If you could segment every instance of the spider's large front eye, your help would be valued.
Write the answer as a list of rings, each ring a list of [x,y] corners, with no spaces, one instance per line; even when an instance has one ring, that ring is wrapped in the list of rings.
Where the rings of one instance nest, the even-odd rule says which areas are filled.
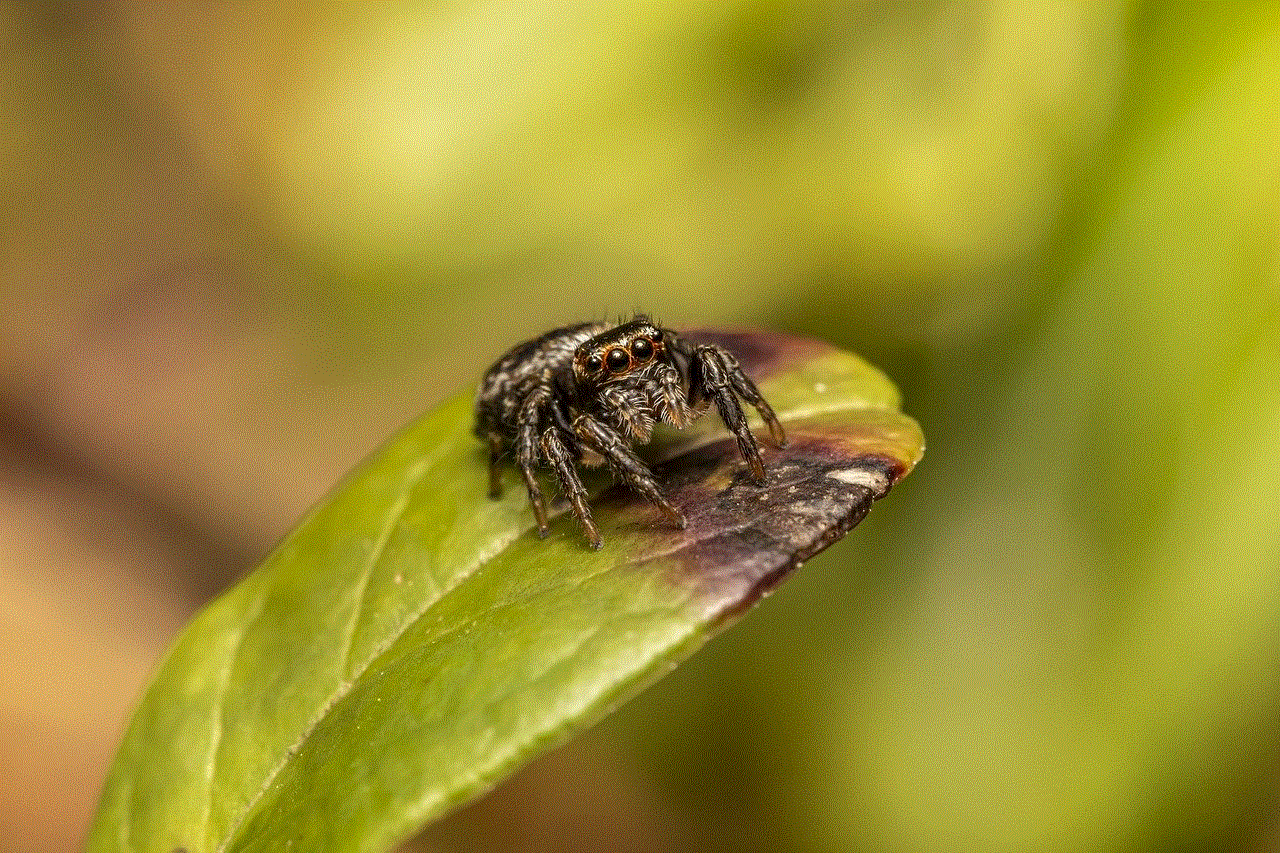
[[[598,355],[592,355],[585,360],[584,366],[587,371],[593,373],[600,370],[603,364],[602,358]]]
[[[618,348],[614,348],[609,350],[606,356],[606,362],[611,372],[620,372],[624,370],[630,365],[631,357],[629,353],[624,349]]]
[[[642,361],[647,359],[653,354],[653,345],[648,338],[642,337],[638,337],[632,343],[630,348],[633,356],[638,360]]]

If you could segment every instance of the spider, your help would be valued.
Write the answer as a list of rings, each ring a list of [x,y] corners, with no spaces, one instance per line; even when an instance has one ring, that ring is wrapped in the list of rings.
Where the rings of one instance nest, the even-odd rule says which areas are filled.
[[[602,548],[602,536],[593,520],[576,464],[608,465],[617,479],[654,504],[671,524],[682,530],[687,524],[684,515],[666,500],[650,468],[632,451],[632,445],[649,443],[654,425],[659,422],[681,429],[703,415],[712,401],[732,434],[756,484],[764,484],[765,473],[760,451],[737,398],[741,397],[759,412],[778,447],[786,444],[783,428],[753,382],[742,371],[733,355],[721,346],[692,344],[642,314],[619,326],[598,321],[559,328],[513,347],[488,370],[481,384],[476,404],[475,434],[489,445],[489,496],[500,497],[500,458],[508,445],[513,446],[535,516],[540,539],[548,534],[547,508],[534,471],[538,464],[550,466],[592,549]]]

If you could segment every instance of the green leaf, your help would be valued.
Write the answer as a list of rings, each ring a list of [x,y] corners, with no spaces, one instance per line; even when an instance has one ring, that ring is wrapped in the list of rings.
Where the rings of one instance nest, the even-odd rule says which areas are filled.
[[[806,558],[842,536],[920,458],[924,444],[917,424],[897,412],[897,393],[884,377],[858,358],[815,341],[770,334],[701,333],[731,348],[775,407],[792,440],[785,450],[765,445],[768,483],[760,489],[743,480],[735,444],[711,416],[650,446],[665,490],[691,521],[684,532],[665,526],[650,506],[597,479],[595,505],[606,548],[593,553],[568,517],[557,517],[549,540],[537,540],[519,478],[509,471],[502,500],[486,498],[485,456],[471,429],[471,395],[458,395],[409,426],[358,468],[309,514],[253,574],[206,609],[182,632],[137,712],[107,782],[87,847],[92,851],[381,850],[476,795],[651,682],[721,629]]]

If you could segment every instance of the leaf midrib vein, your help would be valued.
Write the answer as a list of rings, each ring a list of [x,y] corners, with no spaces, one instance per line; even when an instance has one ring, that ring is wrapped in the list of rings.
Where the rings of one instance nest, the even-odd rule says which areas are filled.
[[[364,601],[364,594],[373,570],[383,554],[391,532],[407,510],[409,494],[445,454],[448,444],[441,451],[418,463],[410,475],[392,507],[377,543],[371,554],[363,580],[360,601],[349,629],[348,644],[343,659],[338,687],[323,705],[319,713],[307,724],[297,740],[286,749],[280,761],[270,769],[259,788],[246,802],[217,848],[217,853],[224,853],[272,783],[338,702],[354,688],[358,673],[362,672],[414,624],[445,595],[504,549],[510,540],[501,540],[500,547],[482,552],[474,563],[456,575],[451,584],[442,588],[436,596],[405,621],[399,630],[389,634],[387,640],[376,647],[365,662],[347,678],[345,672],[355,634],[355,630]],[[243,633],[239,642],[243,642]]]
[[[223,745],[222,734],[225,729],[226,699],[235,665],[243,648],[245,640],[253,626],[264,611],[267,597],[264,592],[258,599],[253,613],[241,623],[241,628],[230,651],[214,705],[217,709],[214,719],[215,726],[210,741],[209,757],[207,761],[206,784],[208,794],[204,818],[199,823],[207,833],[213,809],[214,789],[213,782],[216,777]]]

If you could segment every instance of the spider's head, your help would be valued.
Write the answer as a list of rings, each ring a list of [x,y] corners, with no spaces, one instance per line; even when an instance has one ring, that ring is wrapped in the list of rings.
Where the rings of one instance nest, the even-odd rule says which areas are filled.
[[[573,363],[573,380],[580,400],[589,407],[595,409],[630,436],[645,439],[655,419],[682,426],[687,422],[683,394],[673,384],[675,376],[667,345],[674,335],[658,326],[647,317],[642,316],[583,342],[576,350]]]
[[[579,389],[587,392],[613,385],[640,385],[655,375],[658,365],[667,363],[664,330],[645,317],[640,317],[631,322],[615,327],[584,342],[576,350],[573,363],[574,380]]]

